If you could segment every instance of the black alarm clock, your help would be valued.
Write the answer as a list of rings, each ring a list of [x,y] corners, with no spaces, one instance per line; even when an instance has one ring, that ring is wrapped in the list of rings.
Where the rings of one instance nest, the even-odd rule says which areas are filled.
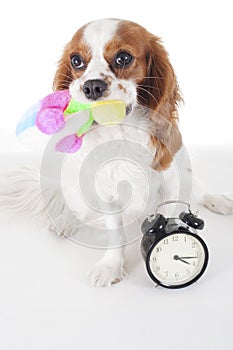
[[[186,287],[197,281],[204,273],[208,264],[209,256],[207,245],[195,230],[202,230],[204,227],[204,221],[195,214],[191,212],[189,203],[179,201],[166,201],[158,206],[154,214],[147,217],[144,221],[141,227],[143,235],[141,242],[141,252],[145,262],[147,271],[152,280],[158,285],[167,288],[174,289]],[[180,213],[178,217],[168,218],[158,213],[158,209],[162,206],[169,204],[175,204],[180,203],[187,206],[188,210]]]

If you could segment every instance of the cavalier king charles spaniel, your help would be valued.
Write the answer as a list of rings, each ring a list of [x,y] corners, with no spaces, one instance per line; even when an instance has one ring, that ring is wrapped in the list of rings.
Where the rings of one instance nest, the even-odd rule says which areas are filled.
[[[142,219],[152,211],[160,201],[176,199],[190,201],[192,186],[190,179],[191,170],[187,155],[182,144],[182,138],[178,126],[178,117],[177,108],[182,99],[175,74],[167,53],[159,38],[137,24],[126,20],[110,19],[102,19],[87,24],[77,31],[66,47],[58,65],[54,80],[54,90],[69,89],[73,99],[84,103],[88,102],[108,100],[123,100],[126,105],[126,117],[119,126],[100,126],[93,124],[93,128],[86,134],[80,151],[74,155],[67,156],[66,167],[73,180],[69,180],[63,195],[55,188],[53,179],[48,180],[44,188],[40,187],[38,179],[31,180],[26,183],[24,178],[33,172],[23,170],[12,180],[18,189],[18,199],[21,190],[22,199],[18,207],[31,209],[36,207],[39,212],[49,211],[48,216],[53,219],[49,229],[66,236],[75,234],[80,242],[89,246],[103,247],[108,248],[100,261],[96,263],[89,275],[90,281],[94,286],[108,286],[123,279],[126,275],[124,264],[124,252],[126,244],[139,238],[140,225]],[[232,213],[233,202],[232,197],[224,195],[206,195],[202,203],[213,211],[225,214]],[[105,242],[106,237],[99,243],[102,231],[106,233],[108,243]],[[89,227],[89,231],[79,226],[80,222]],[[41,192],[43,197],[49,197],[41,205]],[[77,185],[77,169],[81,172]],[[135,232],[131,222],[137,225]],[[44,167],[50,166],[48,161]],[[92,236],[95,230],[97,235]],[[75,212],[76,216],[71,215]]]

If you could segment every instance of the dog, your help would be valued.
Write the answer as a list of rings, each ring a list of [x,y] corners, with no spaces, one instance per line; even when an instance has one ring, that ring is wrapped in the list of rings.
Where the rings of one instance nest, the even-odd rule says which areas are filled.
[[[126,116],[122,124],[103,128],[93,124],[91,131],[85,137],[84,145],[76,155],[69,158],[66,165],[71,175],[81,171],[77,189],[76,176],[74,187],[70,179],[65,186],[65,200],[69,205],[64,206],[64,195],[61,195],[61,188],[57,189],[53,178],[47,179],[42,187],[39,183],[39,179],[31,169],[21,170],[11,178],[11,187],[4,186],[1,197],[10,200],[13,187],[18,189],[18,204],[13,207],[31,212],[33,207],[36,214],[46,212],[51,221],[49,229],[65,236],[81,233],[79,223],[83,223],[93,230],[104,232],[108,242],[98,244],[98,238],[94,237],[93,246],[108,247],[101,260],[97,263],[89,274],[91,284],[97,286],[109,286],[124,279],[127,274],[124,267],[124,253],[127,243],[139,237],[130,235],[131,222],[135,223],[140,229],[140,219],[154,209],[161,200],[181,199],[191,201],[192,184],[190,178],[191,169],[179,129],[178,107],[182,100],[176,76],[168,55],[160,39],[138,24],[126,20],[110,19],[102,19],[87,24],[77,31],[65,48],[56,72],[53,85],[54,90],[69,89],[73,99],[84,103],[108,100],[122,100],[126,105]],[[224,214],[233,213],[233,200],[231,195],[206,195],[199,200],[211,210]],[[47,170],[51,159],[51,154],[42,168]],[[125,240],[124,229],[129,233]],[[89,236],[82,233],[83,240]],[[91,183],[95,177],[95,186]]]

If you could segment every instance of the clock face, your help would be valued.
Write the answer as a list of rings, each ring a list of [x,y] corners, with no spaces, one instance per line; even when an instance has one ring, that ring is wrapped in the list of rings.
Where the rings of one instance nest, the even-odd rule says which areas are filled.
[[[175,232],[164,237],[153,246],[148,255],[147,260],[147,265],[148,271],[152,279],[157,283],[168,288],[182,288],[194,282],[202,275],[206,268],[208,261],[208,250],[203,240],[198,236],[186,233]]]

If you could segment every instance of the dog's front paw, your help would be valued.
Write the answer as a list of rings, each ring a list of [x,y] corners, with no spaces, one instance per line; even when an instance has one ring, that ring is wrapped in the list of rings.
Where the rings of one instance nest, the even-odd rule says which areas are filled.
[[[112,265],[103,261],[100,260],[100,261],[96,263],[94,267],[89,273],[89,279],[91,283],[93,286],[102,287],[110,286],[111,284],[120,282],[123,279],[127,277],[127,274],[124,268],[123,263]]]

